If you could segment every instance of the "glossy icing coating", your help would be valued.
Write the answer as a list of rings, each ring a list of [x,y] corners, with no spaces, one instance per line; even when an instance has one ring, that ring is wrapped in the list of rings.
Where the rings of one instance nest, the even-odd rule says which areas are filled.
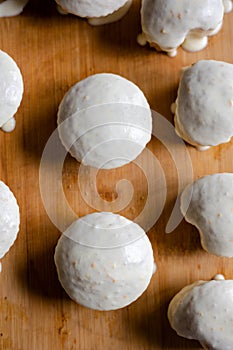
[[[100,25],[109,24],[117,21],[124,17],[129,10],[132,4],[132,0],[128,0],[124,5],[114,12],[113,13],[106,16],[98,17],[93,17],[88,19],[88,23],[91,25],[96,26]]]
[[[233,334],[232,330],[233,326],[233,280],[213,280],[211,281],[199,281],[182,289],[172,300],[168,309],[168,317],[172,328],[181,336],[190,339],[194,339],[200,342],[204,349],[213,350],[231,350],[233,342]]]
[[[0,17],[9,17],[18,15],[21,13],[28,2],[28,0],[6,0],[1,3],[0,4]]]
[[[157,49],[170,53],[169,56],[174,57],[179,46],[184,44],[184,48],[189,51],[198,51],[203,49],[207,44],[208,40],[207,36],[217,32],[221,28],[224,12],[224,8],[222,0],[204,0],[197,0],[193,1],[185,0],[176,1],[170,0],[142,0],[141,17],[142,32],[144,36],[144,41],[148,42]]]
[[[19,229],[20,218],[19,209],[17,202],[14,195],[10,190],[8,186],[1,181],[0,182],[0,258],[2,258],[8,251],[13,244],[17,236]]]
[[[206,148],[224,143],[229,142],[233,134],[233,65],[225,62],[210,60],[201,60],[183,71],[178,90],[177,99],[173,108],[175,115],[175,125],[176,131],[184,140],[198,148]]]
[[[90,18],[91,22],[93,17],[93,21],[92,25],[97,25],[114,22],[114,21],[118,20],[124,16],[128,10],[132,2],[131,0],[96,0],[92,1],[84,0],[55,0],[61,9],[62,9],[61,13],[70,13],[82,17]],[[107,16],[110,16],[106,19],[103,19]],[[114,12],[117,12],[115,16]],[[99,18],[99,23],[97,19],[97,18]],[[116,11],[120,10],[120,12]]]
[[[197,227],[200,233],[201,243],[203,248],[210,253],[220,256],[233,257],[233,173],[221,173],[203,177],[197,180],[192,184],[186,187],[181,196],[181,211],[184,216],[186,221]],[[188,204],[190,204],[186,213],[185,210]]]
[[[21,73],[18,67],[13,59],[9,55],[4,52],[0,50],[0,82],[1,80],[0,89],[0,127],[4,127],[7,122],[11,120],[17,111],[22,99],[23,91],[23,81]],[[12,130],[12,124],[11,127]]]
[[[64,146],[71,154],[74,157],[85,165],[106,169],[119,167],[130,162],[136,158],[142,151],[151,138],[152,124],[152,120],[150,108],[144,95],[140,89],[133,83],[118,75],[102,73],[91,76],[74,85],[65,95],[59,107],[58,114],[59,135]]]
[[[11,132],[15,129],[16,123],[16,122],[15,118],[12,118],[4,124],[1,128],[4,132]]]
[[[72,300],[80,304],[93,309],[102,310],[111,310],[125,307],[137,299],[145,290],[149,283],[155,268],[152,248],[149,240],[144,231],[141,227],[129,220],[119,215],[103,212],[88,215],[74,222],[62,235],[58,242],[55,252],[55,262],[57,269],[59,279],[63,287]]]
[[[233,7],[232,0],[223,0],[224,8],[224,12],[227,13],[231,12]]]

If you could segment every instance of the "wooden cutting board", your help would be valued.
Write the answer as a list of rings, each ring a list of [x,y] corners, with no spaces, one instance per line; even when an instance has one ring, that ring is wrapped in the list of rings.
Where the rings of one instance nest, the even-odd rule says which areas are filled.
[[[140,28],[139,13],[140,1],[135,1],[130,11],[124,19],[117,23],[96,28],[89,26],[86,21],[72,16],[61,16],[56,11],[55,1],[50,0],[30,1],[22,15],[17,17],[0,19],[0,47],[15,59],[23,73],[25,88],[23,102],[17,114],[17,129],[11,134],[0,133],[0,178],[7,183],[16,195],[21,210],[21,223],[19,236],[14,246],[2,261],[3,270],[0,276],[0,350],[120,350],[200,349],[199,343],[180,338],[170,328],[166,314],[168,303],[176,292],[185,285],[199,279],[210,279],[217,273],[224,273],[227,278],[233,278],[233,259],[217,258],[202,251],[197,230],[183,221],[172,233],[166,234],[165,229],[176,201],[178,189],[178,177],[177,166],[163,141],[153,138],[148,147],[159,164],[157,174],[151,166],[150,157],[144,152],[140,159],[142,166],[134,163],[113,171],[100,171],[95,178],[99,198],[93,187],[93,173],[90,167],[81,172],[75,160],[68,156],[63,167],[63,186],[67,200],[77,215],[81,216],[97,210],[114,210],[117,199],[127,194],[127,183],[118,182],[123,179],[130,181],[133,187],[133,196],[128,205],[120,209],[120,213],[131,219],[137,218],[145,206],[148,196],[149,183],[155,183],[154,203],[151,208],[157,210],[156,202],[160,192],[162,172],[166,181],[166,200],[162,213],[148,233],[154,249],[154,256],[158,268],[147,290],[139,300],[128,307],[114,312],[97,312],[77,305],[68,298],[58,282],[53,261],[54,248],[60,233],[56,226],[51,222],[43,205],[39,185],[39,169],[42,153],[48,139],[56,127],[56,114],[58,105],[65,92],[76,82],[94,73],[105,72],[117,73],[133,81],[143,90],[152,108],[172,123],[170,104],[175,100],[180,67],[189,65],[200,59],[213,59],[233,62],[233,38],[232,31],[233,13],[226,15],[221,32],[209,40],[208,48],[198,53],[188,53],[180,49],[176,58],[171,59],[148,48],[139,47],[135,41]],[[190,156],[194,179],[217,172],[233,172],[233,142],[200,153],[188,145],[187,151]],[[55,211],[64,214],[65,208],[62,203],[56,203],[57,195],[53,181],[48,177],[49,194]],[[179,160],[183,182],[188,181],[189,176],[187,156],[182,145]],[[78,183],[78,173],[85,193],[81,193]]]

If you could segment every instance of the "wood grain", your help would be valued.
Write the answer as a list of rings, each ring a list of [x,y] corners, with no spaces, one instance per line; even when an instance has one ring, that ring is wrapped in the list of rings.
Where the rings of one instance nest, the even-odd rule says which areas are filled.
[[[90,27],[86,21],[72,16],[63,17],[56,12],[55,2],[51,0],[31,1],[19,17],[0,19],[0,47],[14,58],[22,70],[25,86],[23,102],[17,114],[17,129],[11,134],[0,133],[0,178],[8,184],[14,192],[20,205],[21,217],[20,233],[14,246],[2,261],[3,270],[0,276],[0,350],[109,350],[150,350],[201,349],[198,343],[180,338],[170,329],[166,315],[167,305],[174,294],[185,285],[199,279],[210,279],[215,273],[224,273],[227,278],[233,278],[232,259],[218,258],[208,254],[201,249],[198,232],[184,221],[170,234],[165,234],[165,229],[177,196],[178,182],[176,167],[164,145],[154,137],[148,146],[158,160],[164,172],[167,184],[166,203],[161,216],[148,234],[153,246],[158,269],[148,289],[139,300],[128,307],[118,311],[105,313],[89,310],[77,305],[68,298],[58,282],[53,261],[54,248],[60,233],[48,218],[41,199],[39,185],[39,168],[41,156],[47,140],[56,127],[56,114],[58,105],[66,90],[77,81],[91,74],[101,72],[111,72],[119,74],[139,85],[147,97],[152,108],[171,121],[170,104],[175,100],[180,68],[201,59],[213,59],[233,62],[233,42],[232,29],[233,13],[226,15],[221,33],[210,39],[208,48],[196,54],[187,53],[180,49],[177,58],[171,59],[148,48],[140,48],[135,41],[140,28],[139,15],[139,1],[135,0],[132,8],[125,18],[118,23],[96,28]],[[80,180],[89,193],[86,199],[81,195],[77,182],[79,166],[71,157],[67,157],[63,169],[63,185],[68,202],[79,216],[95,211],[94,204],[100,206],[97,210],[113,210],[115,205],[110,201],[117,198],[116,183],[122,179],[128,179],[134,187],[134,195],[130,203],[120,213],[133,219],[141,212],[148,196],[148,180],[156,176],[150,168],[145,154],[144,165],[148,167],[146,175],[135,163],[109,172],[99,171],[97,178],[97,186],[100,197],[105,200],[93,203],[94,193],[90,177],[93,171],[88,167]],[[200,153],[188,145],[187,149],[191,158],[195,179],[203,175],[224,171],[233,172],[233,142]],[[56,194],[51,191],[51,196],[56,199]]]

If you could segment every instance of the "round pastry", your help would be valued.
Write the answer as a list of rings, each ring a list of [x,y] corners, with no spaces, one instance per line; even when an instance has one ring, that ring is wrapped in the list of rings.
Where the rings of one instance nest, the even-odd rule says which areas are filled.
[[[215,146],[229,141],[233,135],[233,65],[225,62],[210,60],[202,60],[183,70],[180,82],[176,101],[172,108],[175,115],[175,126],[177,134],[187,142],[202,150],[208,149],[211,146]]]
[[[186,187],[181,196],[181,211],[185,218],[185,220],[198,228],[200,234],[202,247],[210,253],[220,256],[233,257],[233,173],[222,173],[203,177]]]
[[[190,339],[194,339],[200,342],[204,349],[213,350],[232,350],[233,338],[233,316],[233,280],[222,280],[203,281],[199,281],[182,289],[172,300],[168,309],[168,316],[171,327],[181,336]]]
[[[103,168],[107,169],[119,167],[128,163],[135,159],[142,151],[151,138],[152,126],[152,120],[150,108],[144,95],[140,89],[133,83],[120,76],[112,74],[96,74],[85,79],[74,85],[65,95],[59,107],[58,114],[59,135],[63,144],[73,157],[84,164],[98,168]]]
[[[19,229],[20,218],[19,209],[17,202],[13,194],[10,190],[8,186],[7,186],[0,180],[0,259],[5,255],[13,244],[16,239]]]
[[[21,73],[18,67],[13,59],[9,55],[4,52],[0,50],[0,82],[1,80],[0,89],[0,126],[4,131],[9,132],[14,130],[15,125],[15,121],[14,116],[17,111],[22,99],[23,91],[23,81]]]
[[[132,3],[132,0],[109,0],[105,1],[101,0],[95,0],[91,1],[85,0],[55,0],[58,5],[58,10],[61,14],[65,14],[70,13],[81,17],[88,18],[89,24],[94,25],[100,25],[114,22],[120,20],[128,11]]]
[[[155,270],[152,247],[149,240],[144,231],[141,227],[129,220],[119,215],[105,212],[101,212],[88,215],[76,221],[63,233],[58,242],[55,252],[55,262],[57,269],[59,279],[63,287],[72,300],[82,305],[93,309],[102,310],[112,310],[121,308],[130,304],[138,298],[146,289]]]
[[[18,15],[21,13],[28,2],[28,0],[6,0],[2,1],[0,0],[0,17],[9,17]]]
[[[177,53],[177,49],[180,45],[188,51],[199,51],[206,47],[208,40],[208,36],[215,34],[219,31],[222,25],[224,10],[223,0],[204,0],[194,0],[196,1],[184,0],[177,1],[169,0],[142,0],[141,15],[142,34],[139,35],[138,40],[139,44],[144,45],[148,42],[158,50],[167,52],[169,56],[174,57]],[[225,1],[226,10],[229,10],[229,6],[230,0]]]

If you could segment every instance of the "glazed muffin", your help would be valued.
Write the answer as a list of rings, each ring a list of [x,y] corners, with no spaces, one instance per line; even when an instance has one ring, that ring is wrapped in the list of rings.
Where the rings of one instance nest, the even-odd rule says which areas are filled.
[[[186,187],[181,196],[181,211],[185,218],[185,220],[195,226],[198,230],[200,234],[202,247],[211,254],[228,257],[233,257],[233,173],[221,173],[202,177]]]
[[[223,5],[223,0],[214,0],[210,1],[197,0],[193,1],[187,0],[176,1],[170,0],[142,0],[141,15],[142,34],[139,35],[138,40],[139,44],[144,45],[148,42],[152,46],[156,48],[157,50],[166,52],[169,56],[174,57],[177,53],[177,48],[180,46],[189,51],[199,51],[206,47],[208,40],[208,36],[216,34],[221,29],[224,13],[224,4],[227,11],[230,11],[231,0],[225,0]]]
[[[8,186],[1,181],[0,182],[0,260],[8,252],[10,248],[13,244],[16,239],[19,229],[20,219],[19,208],[16,199],[14,195],[10,190]]]
[[[182,289],[172,300],[168,309],[168,316],[171,327],[181,336],[190,339],[194,339],[200,342],[204,349],[213,350],[231,350],[233,342],[233,334],[232,330],[233,326],[233,320],[232,316],[233,312],[233,280],[225,280],[218,275],[217,276],[216,280],[208,281],[199,281]]]
[[[145,97],[141,90],[134,84],[128,80],[118,75],[102,73],[90,76],[74,85],[66,94],[61,102],[58,112],[58,128],[60,139],[67,150],[75,158],[83,164],[98,168],[102,168],[107,169],[120,167],[134,160],[143,150],[151,138],[152,124],[151,110]]]
[[[1,83],[0,88],[0,126],[4,131],[9,132],[15,129],[15,121],[14,116],[18,109],[20,105],[22,99],[23,91],[23,81],[21,73],[17,65],[13,59],[9,55],[4,52],[0,50],[0,79]]]
[[[175,115],[174,121],[177,134],[189,143],[201,150],[224,143],[229,142],[233,134],[233,65],[225,62],[210,60],[202,60],[183,70],[181,77],[176,101],[172,108]]]
[[[121,308],[130,304],[138,298],[146,289],[155,270],[155,267],[152,248],[149,240],[144,231],[141,227],[129,220],[119,215],[103,212],[88,215],[74,222],[62,235],[58,242],[55,252],[55,262],[57,269],[59,279],[63,287],[72,300],[84,306],[94,309],[107,311]]]
[[[28,2],[28,0],[0,0],[0,17],[9,17],[18,15],[21,13]]]
[[[105,1],[101,0],[95,0],[91,1],[83,0],[55,0],[58,5],[58,9],[61,14],[65,14],[70,13],[88,19],[89,24],[94,25],[100,25],[114,22],[120,20],[128,11],[132,3],[132,0],[109,0]]]

